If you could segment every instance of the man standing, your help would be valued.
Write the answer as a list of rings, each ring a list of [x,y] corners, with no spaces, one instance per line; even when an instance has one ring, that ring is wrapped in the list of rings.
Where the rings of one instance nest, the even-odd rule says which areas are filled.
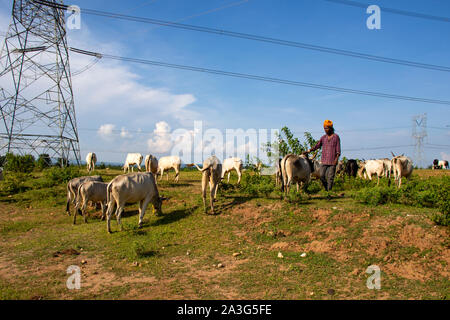
[[[336,166],[338,162],[341,152],[340,139],[338,135],[334,133],[333,121],[329,120],[324,120],[324,130],[326,134],[322,136],[317,144],[309,150],[306,151],[305,154],[309,153],[318,149],[322,147],[322,153],[320,171],[320,178],[324,187],[326,191],[330,191],[332,188],[336,170]]]

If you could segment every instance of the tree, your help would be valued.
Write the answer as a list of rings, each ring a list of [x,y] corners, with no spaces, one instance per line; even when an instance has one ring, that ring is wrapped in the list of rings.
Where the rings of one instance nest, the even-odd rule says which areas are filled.
[[[273,143],[268,142],[263,148],[269,158],[274,156],[276,154],[276,150],[278,150],[279,156],[283,157],[289,153],[298,154],[298,155],[307,150],[311,148],[317,144],[318,140],[315,140],[309,132],[304,132],[304,136],[305,142],[301,143],[299,138],[295,137],[291,131],[288,127],[284,126],[281,130],[280,129],[281,133],[277,133],[277,141]],[[320,149],[315,152],[320,158],[321,153]]]

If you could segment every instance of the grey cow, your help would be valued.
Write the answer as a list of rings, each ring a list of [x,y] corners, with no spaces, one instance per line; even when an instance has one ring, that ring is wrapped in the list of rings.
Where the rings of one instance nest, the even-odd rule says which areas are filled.
[[[70,180],[67,184],[67,198],[66,211],[69,216],[70,216],[70,202],[73,202],[74,206],[76,203],[76,201],[78,189],[81,184],[88,181],[98,181],[103,182],[103,179],[99,176],[84,176],[82,177],[78,177]]]
[[[107,186],[107,200],[108,204],[107,217],[107,229],[108,233],[111,233],[110,222],[111,216],[115,206],[117,206],[116,212],[115,212],[118,224],[122,231],[121,219],[121,215],[124,209],[125,203],[135,203],[139,202],[139,227],[141,227],[143,223],[143,218],[147,207],[149,203],[152,203],[155,209],[157,215],[162,214],[161,205],[166,198],[160,197],[157,187],[154,175],[150,172],[138,172],[136,173],[132,173],[120,175],[114,178]]]
[[[102,215],[101,220],[104,220],[106,212],[107,204],[107,183],[102,182],[98,181],[88,181],[81,184],[78,189],[77,196],[76,210],[81,210],[85,222],[87,222],[86,208],[89,200],[95,203],[100,202],[102,211]],[[73,224],[76,224],[76,218],[77,214],[74,214]]]

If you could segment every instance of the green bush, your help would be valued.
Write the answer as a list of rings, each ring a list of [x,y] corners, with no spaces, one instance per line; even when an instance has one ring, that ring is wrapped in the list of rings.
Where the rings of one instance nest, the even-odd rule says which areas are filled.
[[[7,172],[9,173],[5,174],[4,180],[0,183],[0,192],[4,195],[11,195],[26,191],[28,188],[25,183],[30,178],[30,174],[26,173],[18,172]]]
[[[399,193],[396,188],[392,188],[381,186],[376,186],[374,187],[367,187],[360,190],[356,192],[354,196],[356,200],[366,204],[373,205],[385,204],[389,202],[394,203],[398,201],[399,197]]]
[[[58,167],[54,167],[44,170],[44,181],[46,181],[49,185],[49,186],[62,183],[66,183],[70,180],[76,177],[80,177],[82,175],[80,170],[78,167],[72,166],[68,166],[70,167],[63,167],[65,168]]]
[[[5,161],[4,166],[5,171],[23,173],[30,173],[33,171],[35,164],[35,160],[33,156],[31,155],[25,155],[23,156],[19,155],[15,155],[11,153],[7,153]]]
[[[271,176],[261,176],[256,174],[252,175],[245,173],[242,177],[241,182],[239,186],[240,191],[247,194],[255,196],[258,195],[263,195],[267,196],[271,193],[277,189]]]
[[[39,156],[36,164],[39,169],[44,169],[50,167],[52,164],[50,157],[48,154],[40,154]]]

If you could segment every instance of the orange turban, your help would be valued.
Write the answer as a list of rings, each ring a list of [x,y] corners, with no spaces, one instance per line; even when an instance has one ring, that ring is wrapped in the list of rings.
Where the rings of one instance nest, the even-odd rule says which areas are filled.
[[[325,120],[324,123],[324,127],[333,127],[333,122],[330,120]]]

